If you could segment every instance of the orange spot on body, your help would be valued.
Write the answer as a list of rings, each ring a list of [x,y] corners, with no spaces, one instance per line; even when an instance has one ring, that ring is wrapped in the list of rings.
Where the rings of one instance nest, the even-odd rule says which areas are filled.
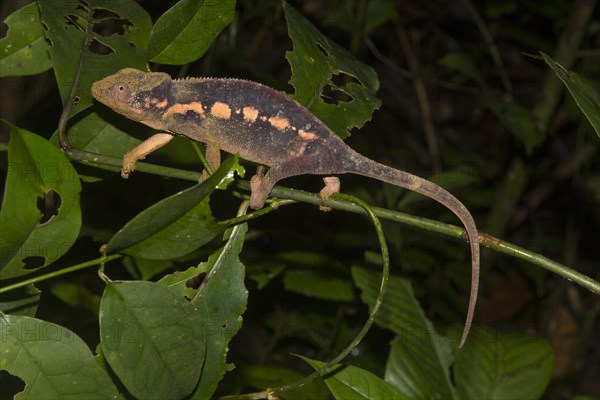
[[[163,115],[163,118],[173,114],[184,114],[191,110],[201,115],[204,114],[204,110],[202,107],[201,103],[197,102],[191,102],[193,103],[181,104],[176,104],[167,109]],[[156,105],[161,108],[165,107],[168,104],[162,105],[164,103],[162,102]],[[165,104],[168,100],[164,100]]]
[[[317,138],[317,136],[315,133],[302,130],[303,129],[299,129],[298,132],[298,133],[303,139],[308,140],[313,140]]]
[[[258,111],[256,108],[250,107],[244,107],[242,111],[243,111],[244,120],[249,123],[251,123],[255,122],[258,116]]]
[[[285,118],[277,117],[272,117],[268,119],[268,122],[275,128],[279,131],[283,132],[285,129],[290,127],[289,120]]]
[[[162,108],[161,109],[166,107],[168,105],[168,101],[165,99],[159,103],[156,104],[157,109],[158,108]]]
[[[218,118],[225,119],[229,119],[231,116],[231,108],[225,103],[219,102],[215,102],[211,108],[211,114]]]

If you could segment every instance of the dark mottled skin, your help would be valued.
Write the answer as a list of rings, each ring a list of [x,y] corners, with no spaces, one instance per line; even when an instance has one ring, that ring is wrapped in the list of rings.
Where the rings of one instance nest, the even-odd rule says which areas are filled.
[[[165,73],[150,73],[128,68],[93,84],[92,93],[95,98],[123,115],[169,134],[157,134],[126,155],[122,174],[125,178],[135,168],[135,162],[170,140],[171,135],[181,135],[207,144],[207,152],[218,155],[218,149],[237,154],[242,158],[271,167],[265,176],[254,176],[250,203],[253,208],[260,208],[276,182],[287,177],[304,174],[333,175],[352,173],[369,177],[418,192],[445,205],[461,219],[467,231],[472,255],[472,276],[469,308],[460,346],[464,344],[471,325],[477,298],[479,275],[479,237],[475,223],[468,209],[450,193],[435,184],[411,174],[382,165],[355,152],[305,108],[284,94],[261,84],[245,80],[201,78],[173,80]],[[250,118],[243,110],[248,107],[257,111],[257,118]],[[215,103],[220,106],[213,110]]]

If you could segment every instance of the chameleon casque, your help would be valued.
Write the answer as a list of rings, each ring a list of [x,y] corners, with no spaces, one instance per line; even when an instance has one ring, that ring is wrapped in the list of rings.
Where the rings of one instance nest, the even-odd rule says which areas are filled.
[[[466,321],[460,345],[464,344],[472,322],[478,293],[480,253],[478,231],[470,212],[457,198],[437,185],[414,175],[380,164],[357,153],[305,108],[285,94],[255,82],[237,79],[205,78],[187,78],[174,80],[166,73],[145,72],[130,68],[126,68],[93,84],[92,93],[95,98],[120,114],[160,131],[123,156],[122,176],[126,178],[135,168],[136,162],[167,143],[177,134],[206,144],[207,162],[215,169],[220,163],[220,150],[239,155],[241,158],[271,167],[266,174],[258,173],[251,180],[250,206],[256,209],[261,208],[273,187],[278,181],[287,177],[306,174],[325,175],[321,197],[325,199],[339,190],[339,180],[331,175],[351,173],[365,176],[417,192],[439,202],[455,213],[465,226],[470,244],[472,263],[471,291]]]

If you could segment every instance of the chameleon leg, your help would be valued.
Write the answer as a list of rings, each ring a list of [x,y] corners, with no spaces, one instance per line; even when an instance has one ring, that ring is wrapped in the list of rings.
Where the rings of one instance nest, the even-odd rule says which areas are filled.
[[[167,133],[157,133],[146,140],[124,155],[121,173],[122,178],[128,178],[129,174],[134,171],[137,161],[145,158],[149,154],[165,145],[175,137],[171,134]]]
[[[319,193],[320,196],[323,201],[327,201],[331,195],[335,193],[339,193],[341,186],[339,178],[334,176],[323,177],[324,186]],[[318,208],[322,211],[331,211],[332,208],[322,205]]]
[[[258,167],[256,175],[252,177],[250,184],[251,188],[250,205],[253,209],[259,209],[263,207],[265,201],[275,184],[280,180],[289,177],[302,174],[307,173],[303,166],[306,160],[305,158],[295,158],[284,163],[272,166],[264,176],[262,174],[264,167]]]

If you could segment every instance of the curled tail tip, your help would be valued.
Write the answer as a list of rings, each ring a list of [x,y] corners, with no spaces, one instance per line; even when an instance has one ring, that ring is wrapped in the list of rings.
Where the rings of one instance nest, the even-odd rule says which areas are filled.
[[[466,323],[464,328],[462,336],[458,347],[461,348],[465,345],[466,342],[470,331],[471,325],[470,323]]]

